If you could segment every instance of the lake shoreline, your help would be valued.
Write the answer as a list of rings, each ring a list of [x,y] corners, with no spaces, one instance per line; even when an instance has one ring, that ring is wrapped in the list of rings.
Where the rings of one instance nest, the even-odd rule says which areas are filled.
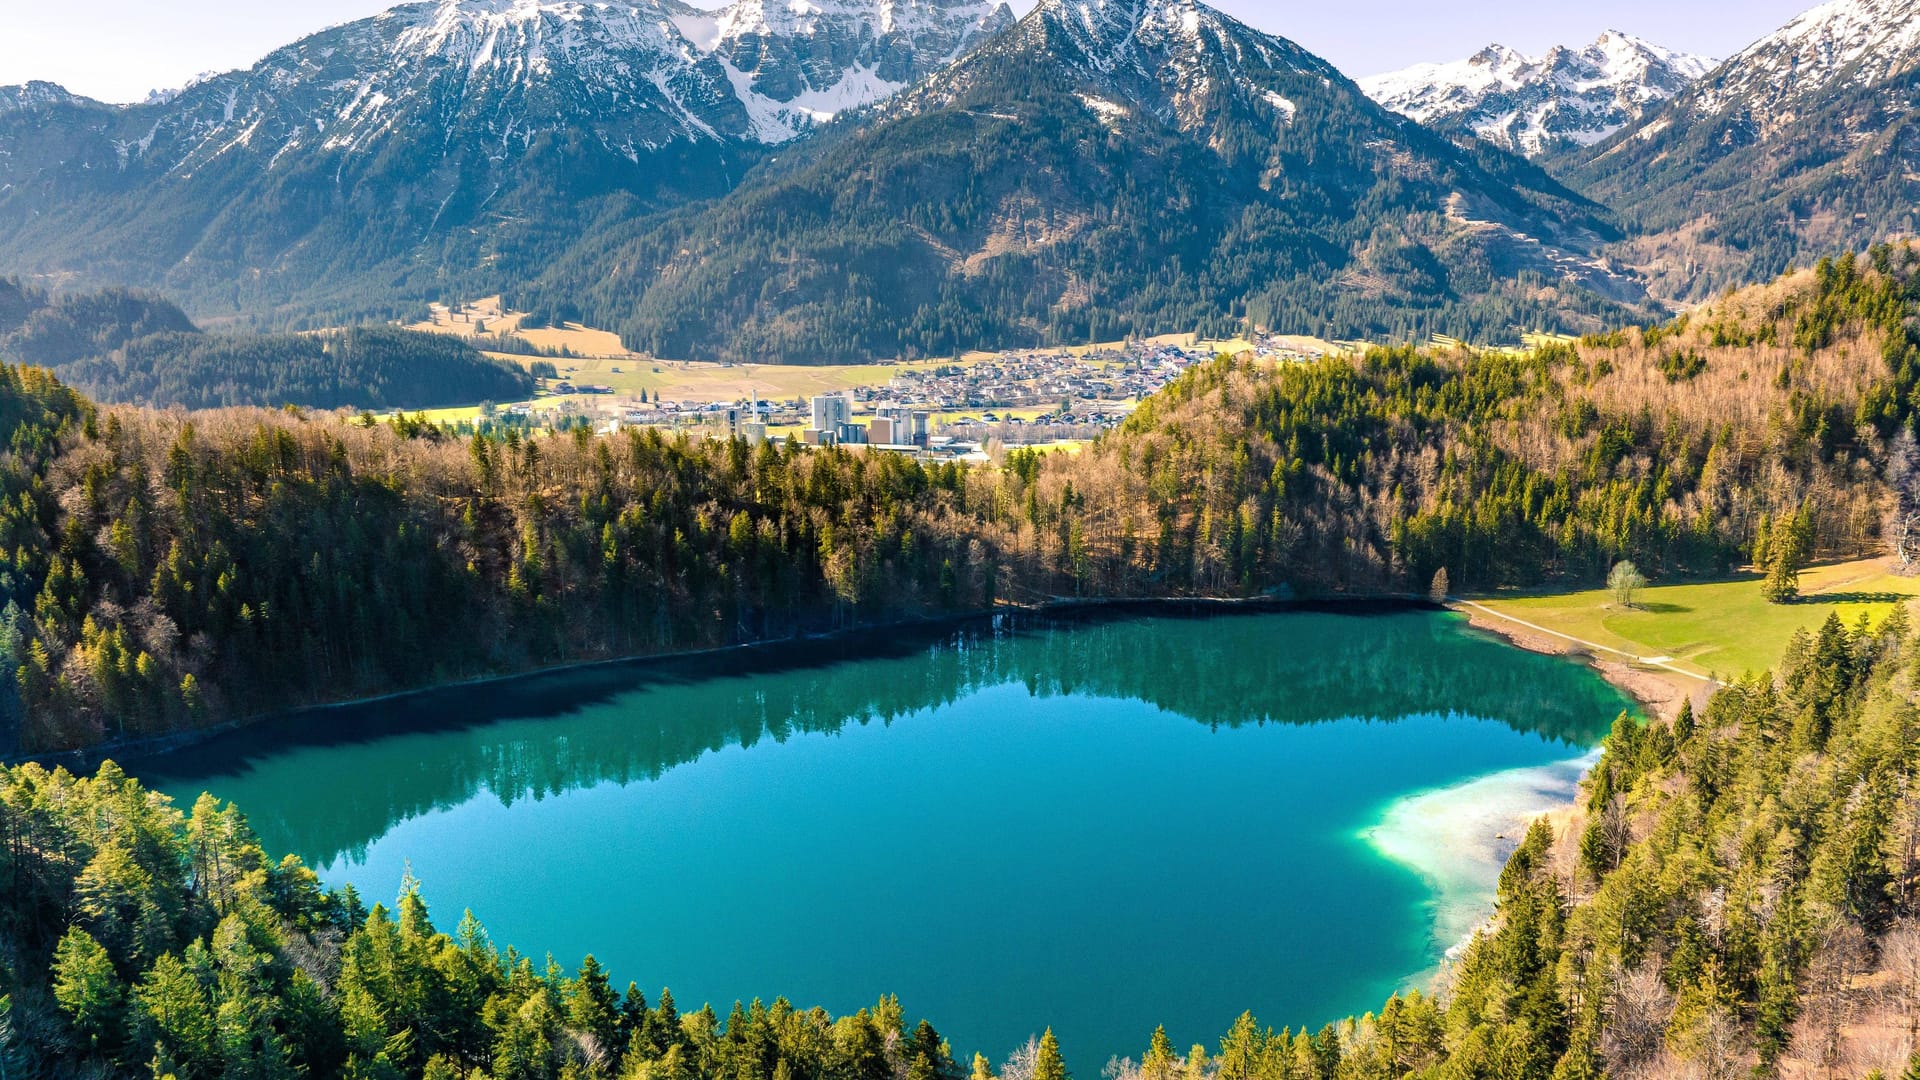
[[[1439,611],[1444,607],[1409,593],[1299,598],[1264,596],[1245,598],[1170,597],[1054,598],[1038,604],[1005,604],[994,609],[905,618],[812,633],[696,649],[673,650],[572,661],[454,679],[377,694],[319,702],[260,713],[206,727],[67,750],[0,756],[0,765],[33,763],[75,771],[91,771],[107,760],[147,758],[186,749],[266,723],[335,712],[455,690],[473,689],[541,676],[615,668],[641,669],[702,658],[763,653],[771,656],[785,650],[882,638],[905,631],[924,635],[978,625],[991,626],[1004,619],[1096,617],[1122,617],[1132,614],[1180,614],[1203,615],[1249,612],[1327,613],[1360,616],[1420,610]]]
[[[1641,706],[1650,718],[1670,722],[1677,715],[1682,702],[1691,698],[1697,711],[1703,706],[1713,684],[1683,684],[1680,679],[1660,672],[1636,667],[1620,661],[1601,658],[1572,640],[1542,634],[1474,608],[1458,605],[1449,607],[1464,616],[1470,625],[1519,649],[1545,655],[1560,656],[1579,661]]]
[[[1392,800],[1360,835],[1377,854],[1419,875],[1430,895],[1427,905],[1433,932],[1432,946],[1440,951],[1433,966],[1409,975],[1404,986],[1424,990],[1443,989],[1455,965],[1474,936],[1494,925],[1497,886],[1501,872],[1535,821],[1562,817],[1577,804],[1579,787],[1601,756],[1597,746],[1558,762],[1507,769],[1404,795]]]
[[[1550,768],[1592,747],[1628,699],[1578,665],[1516,649],[1432,610],[1395,602],[1370,615],[1275,610],[1277,605],[1126,605],[1073,605],[1048,617],[1012,618],[840,643],[539,677],[264,727],[156,761],[123,761],[123,768],[182,806],[204,791],[244,809],[268,849],[299,855],[329,885],[385,897],[410,867],[439,911],[476,910],[495,941],[566,958],[590,951],[613,971],[670,986],[689,1003],[777,993],[844,1012],[883,988],[938,1019],[956,1044],[1004,1052],[1032,1032],[1001,1030],[1007,987],[1061,986],[1011,1012],[1046,1016],[1085,1072],[1162,1022],[1184,1037],[1218,1030],[1243,1011],[1308,1026],[1368,1010],[1439,958],[1433,890],[1354,836],[1395,800],[1523,767]],[[1074,967],[1110,943],[1118,949],[1100,968],[1146,965],[1167,1000],[1133,999],[1123,1023]],[[1239,957],[1232,979],[1193,968],[1194,953]],[[1214,916],[1225,905],[1263,928],[1256,944]],[[1470,864],[1461,850],[1435,845],[1449,874]],[[876,898],[862,918],[846,920],[847,896]],[[1477,920],[1480,894],[1446,905]],[[830,931],[832,967],[819,962],[819,938]],[[1469,830],[1472,847],[1505,830]],[[720,929],[761,925],[750,939]]]
[[[1545,819],[1554,832],[1556,854],[1568,832],[1580,824],[1579,792],[1601,752],[1596,748],[1563,764],[1580,766],[1568,774],[1570,782],[1536,786],[1535,791],[1546,796],[1524,807],[1489,813],[1474,799],[1449,798],[1481,788],[1525,783],[1548,770],[1521,768],[1397,799],[1364,834],[1378,852],[1421,876],[1434,894],[1436,941],[1443,945],[1443,955],[1434,967],[1409,976],[1408,986],[1425,990],[1443,990],[1450,981],[1454,965],[1475,936],[1496,926],[1497,911],[1488,910],[1479,918],[1463,922],[1457,917],[1462,883],[1446,880],[1446,869],[1454,870],[1456,878],[1469,876],[1476,867],[1493,883],[1532,823]],[[1577,660],[1641,707],[1651,722],[1671,722],[1688,699],[1700,710],[1714,687],[1710,684],[1693,685],[1666,674],[1598,656],[1575,641],[1540,633],[1466,605],[1450,605],[1470,626],[1522,651]],[[1470,865],[1447,867],[1437,855],[1465,853]],[[1425,817],[1416,843],[1409,821]]]

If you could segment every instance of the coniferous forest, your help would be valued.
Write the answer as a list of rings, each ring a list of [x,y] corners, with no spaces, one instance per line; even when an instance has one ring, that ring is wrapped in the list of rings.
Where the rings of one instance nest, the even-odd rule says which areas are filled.
[[[109,744],[313,702],[574,660],[712,645],[1061,597],[1347,595],[1419,591],[1440,568],[1462,589],[1541,580],[1594,584],[1622,556],[1665,578],[1881,545],[1880,507],[1911,457],[1920,253],[1884,247],[1717,301],[1682,320],[1516,353],[1377,349],[1358,362],[1273,365],[1223,358],[1195,369],[1078,456],[1014,452],[999,466],[928,465],[891,455],[666,437],[655,431],[457,437],[429,424],[295,410],[185,412],[99,406],[36,367],[3,369],[4,646],[16,675],[6,708],[14,745],[27,751]],[[1466,952],[1445,998],[1405,993],[1372,1015],[1310,1032],[1269,1031],[1248,1015],[1217,1043],[1179,1054],[1159,1035],[1112,1071],[1121,1080],[1628,1075],[1641,1068],[1818,1068],[1861,1023],[1906,1024],[1920,991],[1912,633],[1900,617],[1880,628],[1828,626],[1796,640],[1774,676],[1749,676],[1669,725],[1617,724],[1563,843],[1539,826],[1506,868],[1497,923]],[[568,969],[495,945],[471,915],[443,934],[410,884],[391,908],[323,889],[304,866],[263,852],[237,809],[205,799],[184,814],[108,765],[91,780],[26,764],[0,783],[4,1011],[0,1055],[9,1076],[731,1077],[929,1080],[966,1073],[936,1031],[889,1000],[842,1018],[780,1002],[680,1014],[667,993],[617,992],[591,957]],[[975,1059],[974,1076],[1062,1080],[1060,1049],[1047,1037],[999,1066]]]
[[[1459,590],[1549,582],[1597,584],[1621,557],[1665,578],[1717,573],[1788,550],[1848,554],[1880,548],[1886,461],[1910,434],[1920,354],[1911,318],[1920,303],[1920,252],[1887,247],[1723,300],[1682,321],[1520,354],[1375,350],[1359,362],[1272,365],[1223,358],[1191,372],[1078,456],[1015,451],[1000,468],[924,463],[890,455],[671,437],[655,431],[455,437],[432,425],[283,410],[186,413],[99,407],[38,369],[7,368],[0,417],[8,447],[0,512],[0,662],[17,675],[1,699],[12,745],[31,752],[110,744],[303,705],[560,663],[721,645],[1060,597],[1420,594],[1441,568]]]
[[[295,334],[203,334],[176,306],[161,298],[123,289],[52,296],[13,281],[0,279],[0,359],[46,368],[97,400],[200,409],[245,405],[377,409],[421,406],[450,401],[510,400],[531,394],[535,381],[519,366],[490,359],[459,339],[378,326]]]

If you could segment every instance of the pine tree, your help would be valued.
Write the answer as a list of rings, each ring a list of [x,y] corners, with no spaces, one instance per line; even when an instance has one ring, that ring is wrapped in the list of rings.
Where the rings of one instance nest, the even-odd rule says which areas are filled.
[[[1163,1025],[1157,1027],[1152,1037],[1149,1048],[1143,1059],[1141,1069],[1141,1080],[1173,1080],[1177,1061],[1169,1039]]]
[[[1061,1056],[1058,1042],[1049,1026],[1041,1038],[1034,1063],[1032,1080],[1068,1080],[1068,1074]]]
[[[1766,576],[1762,586],[1763,596],[1771,603],[1787,603],[1798,597],[1799,576],[1812,552],[1813,535],[1811,515],[1804,509],[1790,519],[1775,522],[1769,534],[1765,566]]]
[[[61,939],[55,951],[53,969],[53,990],[55,1001],[67,1016],[81,1042],[95,1052],[106,1051],[116,1044],[123,1030],[123,990],[111,958],[104,947],[85,931],[76,926],[69,929]]]

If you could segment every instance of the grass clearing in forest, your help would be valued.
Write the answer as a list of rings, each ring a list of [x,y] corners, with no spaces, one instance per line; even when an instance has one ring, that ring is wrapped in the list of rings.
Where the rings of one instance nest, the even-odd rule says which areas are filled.
[[[1675,666],[1726,679],[1775,667],[1795,629],[1815,630],[1833,612],[1850,627],[1865,613],[1875,624],[1888,616],[1896,603],[1909,603],[1920,594],[1920,578],[1895,574],[1890,559],[1877,558],[1810,567],[1801,574],[1801,599],[1784,605],[1765,601],[1758,573],[1724,581],[1651,586],[1637,593],[1633,609],[1621,609],[1605,589],[1547,595],[1498,595],[1473,598],[1486,609],[1578,639],[1626,651],[1640,657],[1669,656]]]

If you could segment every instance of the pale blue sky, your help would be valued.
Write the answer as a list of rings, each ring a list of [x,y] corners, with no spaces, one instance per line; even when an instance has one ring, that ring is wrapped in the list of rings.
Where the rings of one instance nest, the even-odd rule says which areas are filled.
[[[1815,0],[1509,0],[1319,0],[1310,4],[1269,0],[1212,0],[1219,7],[1261,29],[1289,37],[1357,77],[1424,61],[1460,59],[1494,40],[1533,53],[1558,43],[1585,43],[1611,27],[1669,47],[1723,58],[1787,21]],[[199,72],[249,66],[272,49],[325,26],[369,15],[391,5],[391,0],[87,0],[76,4],[47,0],[0,0],[0,86],[44,78],[77,92],[114,101],[138,100],[151,89],[177,86]],[[1032,0],[1015,3],[1023,11]]]

